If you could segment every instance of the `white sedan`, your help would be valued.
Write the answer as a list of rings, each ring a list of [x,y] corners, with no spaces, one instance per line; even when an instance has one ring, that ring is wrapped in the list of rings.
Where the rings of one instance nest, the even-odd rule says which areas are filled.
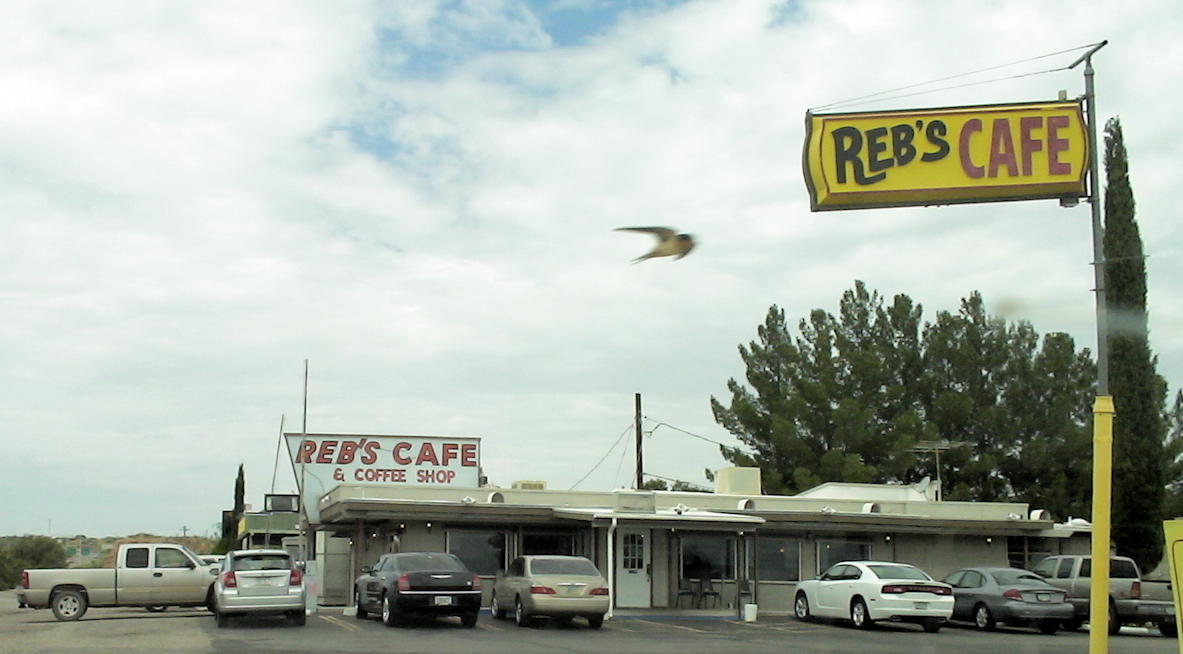
[[[818,577],[798,583],[793,612],[799,620],[808,620],[814,617],[849,619],[858,629],[871,628],[875,621],[884,620],[920,623],[928,633],[937,633],[953,612],[954,598],[951,586],[934,580],[919,568],[905,563],[869,561],[848,561],[835,564]]]

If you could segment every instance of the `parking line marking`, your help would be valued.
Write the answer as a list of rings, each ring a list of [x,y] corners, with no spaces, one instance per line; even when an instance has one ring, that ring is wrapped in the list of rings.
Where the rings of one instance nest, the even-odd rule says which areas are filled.
[[[662,622],[658,622],[641,619],[637,619],[634,621],[638,622],[660,626],[680,629],[697,633],[709,633],[708,631],[685,626],[669,624]]]
[[[340,619],[322,614],[323,615],[319,615],[320,618],[342,628],[352,631],[361,631],[361,629],[358,625],[351,624]]]
[[[486,623],[478,622],[477,627],[479,629],[490,631],[500,631],[500,630]]]

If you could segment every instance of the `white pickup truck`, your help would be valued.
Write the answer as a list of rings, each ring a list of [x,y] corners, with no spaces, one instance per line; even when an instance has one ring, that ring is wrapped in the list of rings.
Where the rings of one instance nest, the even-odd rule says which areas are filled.
[[[56,618],[63,621],[77,620],[91,607],[141,606],[159,610],[167,606],[210,606],[212,587],[219,569],[205,563],[197,555],[182,545],[158,543],[120,545],[115,568],[47,569],[31,569],[22,571],[17,597],[20,606],[34,609],[51,608]]]

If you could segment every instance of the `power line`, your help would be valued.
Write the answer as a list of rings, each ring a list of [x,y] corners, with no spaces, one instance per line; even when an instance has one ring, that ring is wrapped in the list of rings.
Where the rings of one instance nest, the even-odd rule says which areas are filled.
[[[1011,62],[913,84],[907,85],[835,102],[812,108],[811,110],[825,109],[854,103],[876,97],[911,89],[1000,69],[1095,47],[1099,43],[1093,43]],[[990,83],[1003,80],[1036,75],[1070,69],[1072,65],[1059,68],[976,82],[924,91],[874,100],[880,101],[936,92],[980,84]]]
[[[587,473],[571,486],[569,490],[573,490],[597,469],[611,453],[621,442],[627,434],[634,426],[631,424],[625,428],[620,435],[608,450],[594,466]]]
[[[658,421],[647,416],[642,416],[647,420],[657,423],[648,433],[651,434],[655,432],[658,427],[668,427],[675,430],[690,436],[707,442],[725,447],[735,448],[735,446],[720,442],[694,433],[668,423]]]

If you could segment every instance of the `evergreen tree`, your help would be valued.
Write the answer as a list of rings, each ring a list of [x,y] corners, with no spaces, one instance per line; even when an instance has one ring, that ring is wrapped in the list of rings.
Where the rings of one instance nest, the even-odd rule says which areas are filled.
[[[1166,396],[1166,383],[1156,372],[1156,361],[1149,348],[1146,306],[1146,276],[1142,244],[1135,216],[1135,204],[1128,173],[1128,160],[1120,122],[1116,117],[1108,122],[1105,129],[1105,162],[1106,174],[1104,247],[1106,300],[1108,316],[1109,385],[1117,413],[1114,420],[1112,534],[1118,553],[1132,557],[1144,571],[1153,569],[1160,561],[1163,545],[1161,522],[1165,496],[1164,423],[1163,418]]]
[[[1172,407],[1166,414],[1167,437],[1164,447],[1166,494],[1163,516],[1168,519],[1183,518],[1183,389],[1176,394]]]
[[[1027,501],[1061,516],[1088,514],[1088,424],[1095,371],[1087,350],[1078,352],[1067,334],[1050,334],[1041,341],[1029,323],[1008,324],[987,315],[981,295],[973,293],[957,313],[939,312],[935,322],[921,326],[922,308],[905,295],[896,295],[890,305],[858,281],[842,298],[838,317],[817,309],[798,325],[799,337],[790,336],[783,311],[774,305],[758,330],[759,341],[738,348],[747,368],[748,387],[730,379],[731,400],[728,406],[711,397],[715,419],[741,441],[745,448],[723,448],[723,456],[735,464],[761,468],[764,488],[771,493],[794,493],[827,481],[870,482],[912,482],[925,475],[937,477],[934,456],[918,457],[913,449],[919,441],[945,440],[957,444],[941,457],[941,477],[949,499]]]

